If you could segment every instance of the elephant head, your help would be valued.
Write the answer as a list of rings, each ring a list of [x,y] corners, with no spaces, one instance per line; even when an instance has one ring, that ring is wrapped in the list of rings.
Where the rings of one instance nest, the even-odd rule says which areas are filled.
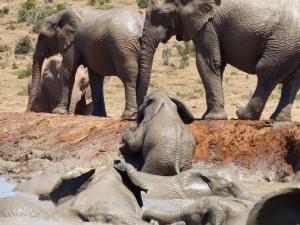
[[[137,82],[137,99],[138,105],[142,105],[143,98],[147,93],[150,80],[153,58],[156,48],[160,42],[167,42],[174,34],[178,40],[190,41],[195,36],[198,31],[200,31],[210,18],[215,16],[217,7],[221,4],[221,0],[151,0],[147,9],[145,21],[144,23],[143,34],[141,38],[141,53],[139,65],[139,74]]]
[[[27,111],[36,111],[33,104],[40,101],[39,96],[41,85],[41,75],[42,67],[44,59],[59,53],[63,54],[65,49],[69,47],[75,39],[77,31],[79,27],[82,22],[82,18],[78,12],[74,10],[65,10],[46,18],[46,19],[38,36],[38,39],[35,48],[33,56],[32,75],[32,85],[27,106]]]
[[[184,123],[189,124],[193,122],[194,118],[192,114],[188,109],[182,102],[175,98],[169,97],[165,92],[159,91],[155,91],[148,95],[144,98],[144,102],[139,108],[137,118],[137,123],[139,124],[142,122],[146,122],[150,120],[156,116],[160,111],[163,107],[170,112],[177,111],[177,112],[181,119]]]

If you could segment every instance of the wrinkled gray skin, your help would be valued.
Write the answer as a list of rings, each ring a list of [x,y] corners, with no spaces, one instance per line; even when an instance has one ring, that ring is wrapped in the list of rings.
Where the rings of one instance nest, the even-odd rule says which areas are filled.
[[[186,41],[193,40],[196,50],[196,59],[197,67],[206,91],[207,110],[203,116],[204,119],[226,119],[227,115],[224,108],[225,105],[222,84],[223,73],[227,63],[250,74],[257,74],[258,81],[256,89],[252,97],[246,106],[237,110],[237,115],[239,119],[255,120],[259,119],[269,96],[278,83],[283,83],[279,104],[270,119],[281,121],[291,121],[291,111],[294,99],[300,87],[300,1],[288,0],[187,0],[151,0],[147,10],[141,42],[140,68],[137,87],[138,105],[142,104],[143,97],[146,95],[149,84],[154,53],[159,42],[166,42],[175,34],[177,39]]]
[[[192,135],[185,126],[184,123],[190,123],[194,120],[193,116],[185,106],[183,103],[176,99],[169,97],[166,93],[159,91],[155,91],[145,97],[144,102],[140,107],[138,111],[137,122],[138,123],[137,128],[134,132],[128,130],[122,137],[123,142],[128,146],[130,152],[136,153],[142,150],[145,163],[142,169],[143,172],[159,175],[174,175],[191,168],[193,155],[196,145],[195,141]]]
[[[191,169],[174,176],[160,176],[142,172],[138,172],[134,167],[129,164],[125,163],[122,163],[115,165],[115,168],[123,174],[129,177],[129,178],[135,185],[147,190],[147,193],[143,193],[143,199],[158,199],[162,200],[173,199],[198,199],[204,196],[208,196],[212,195],[226,197],[234,197],[242,199],[247,199],[248,195],[232,182],[225,179],[221,177],[215,176],[205,176],[200,170],[196,169]]]
[[[143,219],[148,220],[155,220],[161,225],[177,222],[182,222],[183,225],[262,225],[297,225],[300,221],[300,208],[299,204],[300,196],[300,189],[295,188],[293,189],[284,189],[270,194],[266,196],[253,207],[252,203],[231,198],[228,198],[213,196],[204,197],[176,211],[169,211],[145,210],[143,214]]]
[[[39,96],[40,101],[33,104],[32,109],[36,112],[44,112],[51,113],[53,109],[58,105],[59,97],[62,91],[62,87],[59,76],[59,70],[61,63],[61,59],[57,57],[51,57],[44,67],[42,74],[40,91]],[[90,88],[88,75],[83,68],[79,67],[77,71],[73,87],[72,92],[70,103],[70,107],[69,112],[72,114],[91,115],[93,111],[92,97]],[[30,79],[28,83],[28,93],[29,95],[32,87],[32,80]]]
[[[106,116],[103,92],[103,86],[104,76],[117,75],[123,82],[125,89],[125,94],[126,104],[122,117],[125,118],[131,117],[136,111],[136,82],[138,71],[138,59],[140,51],[139,37],[141,36],[144,17],[138,12],[128,8],[115,8],[110,10],[87,10],[75,9],[65,10],[49,17],[45,21],[39,34],[33,57],[32,76],[32,89],[30,93],[27,108],[28,111],[34,111],[34,104],[41,101],[39,96],[41,80],[41,70],[44,59],[58,53],[62,55],[63,59],[60,71],[60,77],[62,77],[63,87],[62,93],[60,96],[58,106],[52,111],[55,113],[68,113],[69,109],[71,94],[76,72],[79,65],[83,65],[88,68],[90,82],[94,107],[93,115],[100,116]]]

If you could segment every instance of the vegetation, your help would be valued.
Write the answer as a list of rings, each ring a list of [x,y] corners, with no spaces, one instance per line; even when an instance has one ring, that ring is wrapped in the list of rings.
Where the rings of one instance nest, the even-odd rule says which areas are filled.
[[[15,62],[12,64],[12,68],[13,70],[18,69],[18,67],[16,63]]]
[[[27,96],[28,95],[28,91],[26,87],[25,86],[21,86],[19,89],[19,92],[16,94],[19,96]]]
[[[298,91],[297,96],[296,94],[295,100],[300,100],[300,91]]]
[[[18,76],[18,79],[21,79],[31,76],[32,70],[32,66],[31,64],[27,64],[26,68],[22,69],[19,69],[14,72],[14,74]]]
[[[10,50],[9,46],[6,44],[0,44],[0,53],[2,53]]]
[[[137,0],[137,5],[138,3],[139,8],[146,8],[148,6],[149,0]]]
[[[30,37],[26,35],[26,36],[22,38],[18,41],[16,46],[15,49],[15,54],[27,54],[32,50],[32,46],[31,42]]]
[[[179,44],[176,44],[175,46],[177,50],[177,52],[180,57],[180,64],[179,68],[182,69],[189,65],[189,57],[194,54],[194,47],[192,43],[190,42],[184,42],[183,46]]]
[[[9,12],[9,8],[5,6],[1,8],[0,11],[0,17],[4,17],[3,16],[8,14]]]
[[[13,22],[11,22],[7,27],[6,25],[6,29],[9,30],[15,30],[16,28],[16,24]]]
[[[45,18],[49,16],[65,9],[66,9],[66,4],[57,4],[53,6],[45,5],[44,5],[40,7],[37,6],[36,0],[27,0],[22,6],[18,13],[18,22],[26,22],[29,24],[33,24],[32,32],[37,33],[40,31],[42,25]]]

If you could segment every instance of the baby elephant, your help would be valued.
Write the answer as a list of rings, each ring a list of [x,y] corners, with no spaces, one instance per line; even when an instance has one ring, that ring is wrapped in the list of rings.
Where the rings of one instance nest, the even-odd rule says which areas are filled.
[[[54,56],[55,57],[51,57],[43,69],[42,75],[41,82],[39,86],[38,97],[40,101],[33,103],[31,111],[38,112],[44,112],[51,113],[53,109],[57,106],[62,89],[62,84],[60,80],[59,72],[62,60],[58,57]],[[73,87],[72,92],[70,103],[70,112],[73,114],[88,115],[92,114],[93,110],[92,96],[91,93],[89,79],[88,75],[84,68],[79,67],[77,71]],[[28,83],[28,95],[32,87],[32,80],[30,79]]]
[[[128,146],[130,152],[138,152],[142,150],[145,163],[142,169],[143,172],[159,175],[174,175],[191,168],[192,166],[192,159],[196,144],[195,140],[184,124],[192,123],[194,119],[193,116],[183,103],[176,99],[169,97],[166,93],[159,91],[155,91],[145,97],[143,103],[138,110],[137,121],[137,128],[134,132],[129,131],[124,134],[122,138],[123,142]]]

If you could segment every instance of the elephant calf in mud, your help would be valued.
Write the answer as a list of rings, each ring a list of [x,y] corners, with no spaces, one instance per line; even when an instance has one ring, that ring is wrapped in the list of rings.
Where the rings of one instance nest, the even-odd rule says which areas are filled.
[[[58,57],[51,57],[44,67],[43,70],[41,79],[40,90],[38,98],[41,99],[37,102],[34,102],[32,106],[32,111],[37,112],[41,112],[52,113],[52,110],[57,106],[59,101],[59,97],[62,91],[62,85],[60,80],[59,71],[61,64],[62,60]],[[80,67],[77,71],[73,85],[70,103],[70,107],[69,112],[72,114],[91,115],[93,111],[93,107],[92,98],[88,75],[84,69]],[[28,85],[28,93],[30,94],[32,87],[32,80],[29,80]]]
[[[66,224],[107,224],[140,225],[153,224],[200,225],[294,225],[300,224],[300,189],[296,188],[282,189],[266,196],[255,204],[248,201],[237,186],[231,182],[221,177],[207,177],[198,170],[189,170],[172,177],[160,176],[136,171],[131,165],[124,163],[119,163],[109,168],[96,170],[91,168],[84,169],[80,168],[72,170],[61,176],[48,174],[29,181],[15,189],[19,191],[42,193],[38,198],[51,200],[54,204],[27,197],[23,194],[19,196],[0,198],[0,225],[2,217],[13,220],[22,217],[51,219]],[[40,183],[47,180],[50,175],[49,187],[40,187]],[[178,198],[189,200],[184,203],[175,202]],[[165,202],[166,198],[170,200],[166,206]],[[152,199],[157,201],[149,203]]]
[[[174,98],[170,98],[166,93],[159,91],[155,91],[145,97],[144,102],[140,107],[138,111],[137,122],[138,124],[135,132],[129,131],[123,135],[122,140],[128,147],[130,152],[135,152],[142,151],[145,162],[142,171],[145,172],[160,175],[173,175],[188,169],[192,168],[192,159],[196,144],[192,135],[184,125],[193,122],[193,116],[182,102]]]

